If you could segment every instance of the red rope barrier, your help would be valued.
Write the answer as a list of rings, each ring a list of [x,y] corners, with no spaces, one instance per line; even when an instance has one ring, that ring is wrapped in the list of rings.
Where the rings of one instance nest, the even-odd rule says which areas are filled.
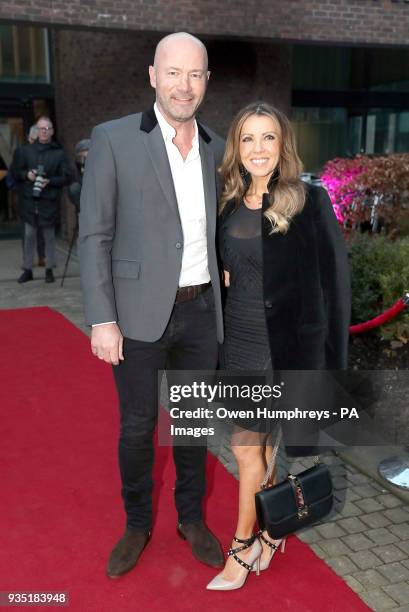
[[[393,319],[403,310],[409,305],[409,293],[406,293],[404,297],[399,299],[394,305],[384,312],[376,317],[366,322],[350,326],[349,331],[351,335],[362,333],[379,326]]]

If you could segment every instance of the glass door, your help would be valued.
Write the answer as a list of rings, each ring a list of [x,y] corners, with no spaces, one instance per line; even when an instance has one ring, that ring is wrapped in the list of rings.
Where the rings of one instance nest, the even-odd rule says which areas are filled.
[[[409,152],[409,113],[407,110],[393,109],[380,109],[374,108],[368,110],[366,133],[366,153],[371,154],[388,154],[398,152]]]
[[[20,235],[20,223],[18,212],[17,192],[15,186],[8,175],[8,170],[13,158],[15,149],[24,142],[24,121],[22,116],[2,116],[0,109],[0,239],[9,238],[14,238]]]

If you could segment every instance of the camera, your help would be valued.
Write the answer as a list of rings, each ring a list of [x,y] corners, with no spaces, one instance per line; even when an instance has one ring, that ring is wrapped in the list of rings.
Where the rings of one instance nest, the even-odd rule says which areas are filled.
[[[33,198],[40,198],[43,187],[43,180],[46,176],[43,165],[38,165],[37,169],[33,171],[36,176],[33,186],[32,194]]]
[[[80,155],[76,157],[76,161],[75,162],[78,172],[81,176],[84,174],[85,167],[85,163],[86,159],[84,156]]]

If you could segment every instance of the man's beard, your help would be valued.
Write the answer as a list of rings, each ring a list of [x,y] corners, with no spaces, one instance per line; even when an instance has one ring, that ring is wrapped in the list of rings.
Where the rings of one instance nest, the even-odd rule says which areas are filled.
[[[201,101],[194,103],[194,107],[185,110],[181,109],[178,112],[178,109],[174,109],[171,105],[165,102],[159,97],[158,98],[159,106],[168,117],[174,121],[180,123],[184,123],[192,120],[195,116]]]

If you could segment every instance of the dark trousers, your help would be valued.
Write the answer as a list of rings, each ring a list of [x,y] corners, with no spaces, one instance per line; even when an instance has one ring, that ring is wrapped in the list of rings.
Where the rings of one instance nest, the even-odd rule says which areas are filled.
[[[129,529],[141,531],[149,530],[152,525],[152,471],[154,455],[153,436],[158,414],[158,370],[207,370],[216,368],[218,349],[216,335],[216,321],[213,292],[211,288],[193,300],[175,305],[170,320],[162,337],[157,342],[146,342],[124,338],[124,361],[113,367],[115,380],[119,396],[121,420],[119,446],[119,461],[122,483],[122,495],[127,516],[127,525]],[[205,491],[205,473],[206,447],[175,446],[173,450],[176,473],[175,500],[179,521],[183,523],[196,522],[202,518],[202,502]]]
[[[37,230],[37,253],[39,258],[45,258],[46,249],[45,248],[45,240],[44,236],[43,229],[42,227],[38,227]]]
[[[43,229],[42,227],[37,227],[37,250],[38,258],[41,259],[39,258],[45,259],[45,240],[44,236]],[[21,224],[22,246],[24,252],[25,225],[25,222],[22,221]]]

